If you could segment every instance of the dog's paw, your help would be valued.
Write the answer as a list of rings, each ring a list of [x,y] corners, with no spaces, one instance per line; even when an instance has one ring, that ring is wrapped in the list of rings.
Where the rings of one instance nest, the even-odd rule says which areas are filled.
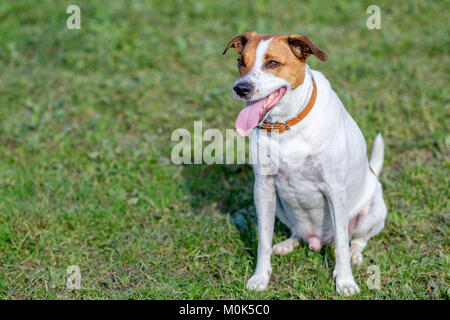
[[[351,264],[354,265],[360,266],[361,265],[363,261],[363,257],[361,252],[357,252],[355,251],[356,252],[351,252]]]
[[[341,276],[337,275],[336,278],[336,289],[338,293],[346,296],[350,296],[352,295],[360,292],[360,290],[353,278],[353,276]]]
[[[268,285],[270,279],[270,275],[268,273],[267,275],[261,274],[255,274],[248,280],[247,284],[247,288],[251,290],[260,291],[262,291],[266,289]]]
[[[290,239],[288,239],[284,241],[277,244],[273,246],[272,250],[272,254],[275,255],[285,255],[293,251],[294,247],[294,242]]]

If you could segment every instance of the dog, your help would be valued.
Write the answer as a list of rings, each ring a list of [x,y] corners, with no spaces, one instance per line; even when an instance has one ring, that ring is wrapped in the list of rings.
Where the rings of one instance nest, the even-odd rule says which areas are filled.
[[[318,251],[324,245],[335,243],[335,264],[333,273],[338,293],[348,296],[360,292],[352,273],[351,264],[360,265],[363,259],[362,252],[368,241],[383,229],[387,211],[378,177],[382,167],[384,155],[384,143],[380,133],[376,137],[369,162],[364,136],[356,123],[349,114],[323,74],[308,67],[307,58],[312,55],[322,61],[327,61],[329,55],[313,43],[307,36],[299,35],[284,36],[259,34],[255,32],[246,32],[232,39],[223,53],[233,47],[239,55],[238,66],[240,76],[233,86],[233,96],[246,102],[246,106],[239,114],[236,121],[236,131],[245,137],[254,128],[250,141],[251,156],[254,160],[253,168],[255,177],[254,190],[254,199],[258,222],[258,239],[257,262],[255,273],[248,281],[247,288],[260,291],[267,288],[271,275],[271,255],[284,255],[291,252],[302,240],[308,243],[310,250]],[[273,230],[275,215],[291,230],[291,237],[272,247]],[[264,150],[265,162],[258,155],[260,150]]]

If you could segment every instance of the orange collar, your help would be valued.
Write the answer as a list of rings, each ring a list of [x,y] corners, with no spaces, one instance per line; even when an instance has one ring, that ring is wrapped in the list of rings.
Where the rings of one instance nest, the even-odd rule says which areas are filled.
[[[265,120],[263,122],[261,125],[257,126],[257,128],[265,130],[269,132],[274,131],[280,133],[290,129],[290,127],[298,123],[306,117],[309,113],[313,107],[315,103],[317,95],[317,87],[314,79],[312,77],[313,87],[313,91],[310,99],[308,103],[304,109],[295,117],[290,119],[283,123],[272,123]]]

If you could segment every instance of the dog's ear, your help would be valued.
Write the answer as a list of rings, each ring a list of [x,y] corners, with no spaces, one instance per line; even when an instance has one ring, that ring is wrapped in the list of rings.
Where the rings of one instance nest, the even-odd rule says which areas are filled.
[[[305,61],[311,55],[309,54],[314,54],[319,60],[324,61],[328,61],[328,55],[326,51],[322,50],[315,45],[307,36],[297,35],[290,35],[287,40],[293,54],[299,58],[300,60]]]
[[[237,36],[230,41],[223,53],[224,54],[226,53],[229,48],[233,47],[238,53],[239,54],[241,54],[247,42],[255,36],[257,35],[257,32],[252,31],[250,32],[246,32],[238,36]]]

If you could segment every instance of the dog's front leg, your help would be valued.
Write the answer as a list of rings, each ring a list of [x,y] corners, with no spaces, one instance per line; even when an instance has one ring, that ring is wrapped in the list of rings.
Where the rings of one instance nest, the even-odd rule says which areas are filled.
[[[276,197],[275,186],[273,176],[263,175],[257,175],[255,180],[254,191],[254,198],[257,215],[258,225],[258,241],[257,264],[255,273],[249,280],[247,284],[247,288],[259,291],[266,289],[270,279],[271,273],[271,263],[272,243],[276,203]]]
[[[349,222],[347,208],[347,195],[345,191],[338,192],[329,189],[326,193],[329,204],[333,226],[335,245],[335,268],[333,274],[336,279],[336,289],[338,293],[348,296],[360,292],[360,290],[354,280],[351,268],[350,261],[349,239],[348,224]]]

